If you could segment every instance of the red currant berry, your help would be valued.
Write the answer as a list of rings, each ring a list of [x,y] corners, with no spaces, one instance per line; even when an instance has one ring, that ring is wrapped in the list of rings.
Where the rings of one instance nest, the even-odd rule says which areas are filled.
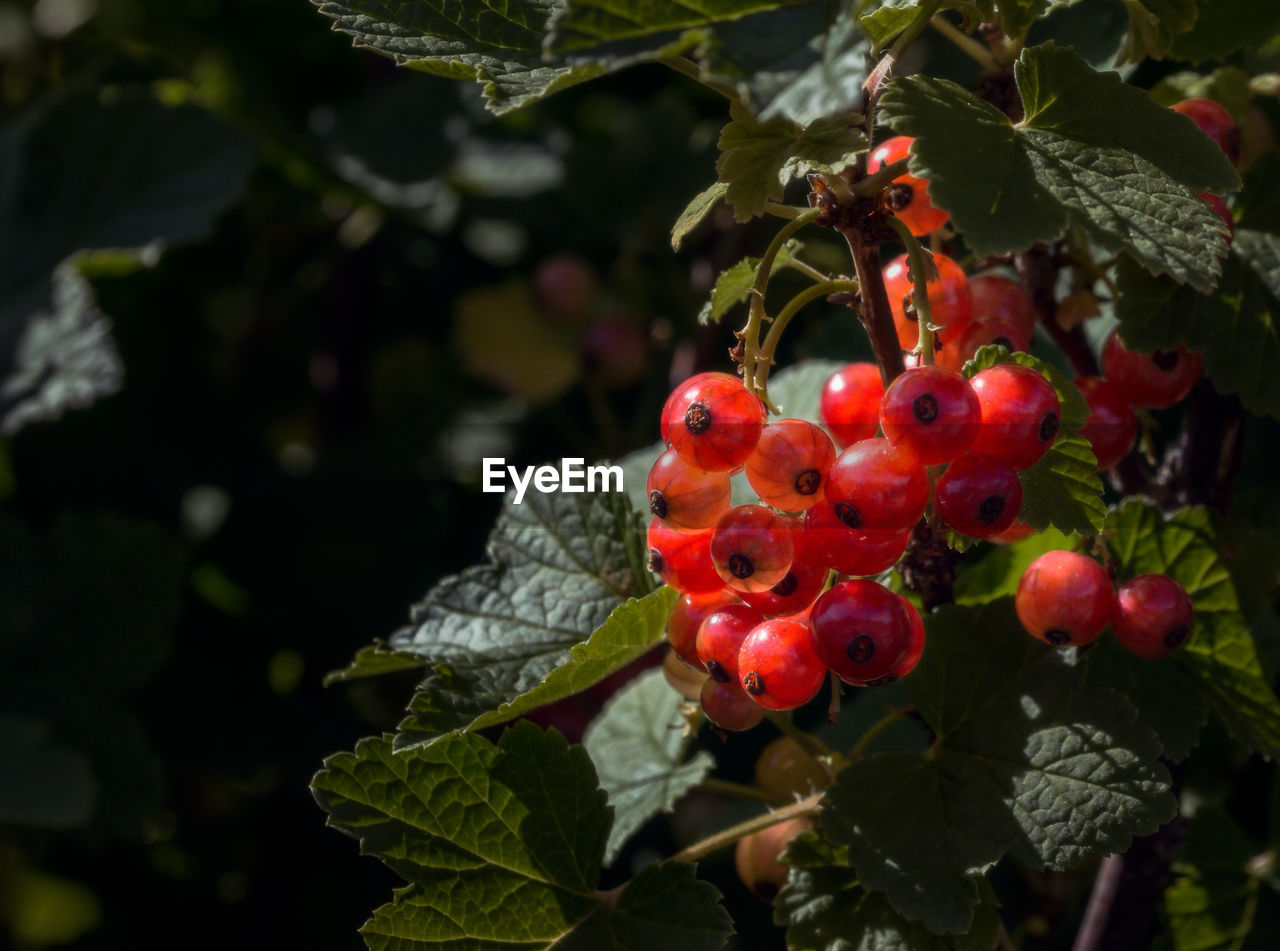
[[[895,445],[885,438],[876,437],[855,443],[841,453],[828,473],[824,506],[830,506],[836,518],[847,527],[856,530],[898,532],[908,530],[922,515],[928,500],[928,479],[923,466],[913,454]]]
[[[978,372],[969,382],[979,401],[981,421],[978,434],[972,445],[972,451],[1002,460],[1015,470],[1025,469],[1039,461],[1054,443],[1059,430],[1060,406],[1056,391],[1044,376],[1032,368],[1015,364],[999,364]]]
[[[804,527],[805,523],[798,519],[788,519],[791,525],[794,552],[791,566],[782,580],[766,591],[760,592],[741,592],[742,599],[768,616],[783,616],[795,614],[809,605],[821,592],[825,586],[828,570],[822,551],[810,543],[810,536]]]
[[[810,622],[815,652],[825,665],[844,681],[858,685],[865,685],[889,674],[906,650],[910,638],[909,622],[899,597],[875,581],[856,579],[837,584],[817,599],[810,617]]]
[[[691,533],[682,533],[668,527],[660,520],[655,518],[650,522],[647,532],[647,542],[649,550],[648,569],[659,575],[665,583],[680,591],[696,593],[718,591],[724,587],[724,580],[720,577],[712,560],[710,547],[712,531],[708,530]]]
[[[935,254],[934,259],[939,275],[926,283],[932,323],[943,328],[940,333],[941,341],[945,343],[960,336],[972,313],[972,297],[967,277],[957,263],[945,254]],[[919,331],[914,303],[914,286],[910,276],[907,256],[903,254],[884,267],[883,276],[901,347],[906,350],[913,350],[919,343]]]
[[[686,663],[699,670],[705,670],[696,650],[696,638],[701,623],[707,616],[728,605],[738,603],[738,597],[726,587],[716,591],[701,593],[683,593],[677,601],[667,624],[668,640],[674,652]]]
[[[1122,343],[1117,333],[1113,331],[1104,345],[1101,360],[1102,376],[1115,385],[1132,405],[1156,409],[1167,408],[1182,400],[1190,391],[1201,374],[1203,363],[1202,355],[1197,352],[1189,352],[1181,346],[1173,350],[1144,354],[1129,350]]]
[[[795,837],[811,829],[815,822],[810,818],[804,816],[783,821],[740,839],[735,846],[735,868],[744,885],[761,899],[771,903],[788,880],[789,873],[787,867],[781,864],[779,857]]]
[[[1239,153],[1239,137],[1237,127],[1230,113],[1216,101],[1204,98],[1192,98],[1173,104],[1170,109],[1188,117],[1211,139],[1219,146],[1233,164],[1238,163]]]
[[[885,435],[895,446],[910,453],[923,465],[946,463],[957,458],[967,450],[978,435],[980,415],[979,401],[968,380],[956,371],[938,366],[922,366],[903,372],[887,388],[880,409],[881,426]]]
[[[590,264],[573,253],[561,253],[543,260],[538,266],[532,281],[534,298],[540,311],[553,323],[564,325],[582,325],[588,321],[595,310],[599,293],[598,279]]]
[[[875,436],[879,425],[879,407],[884,389],[879,369],[875,364],[858,362],[848,364],[829,378],[822,392],[820,402],[820,414],[823,423],[831,434],[837,446],[844,448],[857,441]]]
[[[908,645],[902,656],[886,675],[871,682],[869,686],[886,685],[904,677],[916,667],[923,654],[925,646],[925,631],[922,619],[912,603],[899,596],[908,624]]]
[[[1003,346],[1011,352],[1028,350],[1028,341],[1012,323],[1001,318],[983,318],[971,321],[961,336],[953,343],[936,354],[937,365],[960,371],[982,346],[991,345]]]
[[[768,620],[757,626],[744,641],[738,658],[742,687],[759,705],[772,710],[786,710],[801,706],[817,693],[826,677],[827,669],[814,651],[808,623],[788,617]]]
[[[1024,628],[1034,636],[1056,647],[1086,644],[1095,639],[1106,626],[1115,596],[1111,581],[1102,567],[1090,558],[1070,551],[1056,550],[1041,555],[1030,564],[1020,579],[1015,598],[1015,609]]]
[[[1012,525],[1021,507],[1022,487],[1016,472],[1004,460],[971,452],[952,463],[935,484],[935,499],[939,515],[954,530],[969,537],[986,538],[1000,534]]]
[[[1034,306],[1029,296],[1020,283],[1003,275],[993,273],[969,277],[969,283],[972,299],[972,319],[977,320],[997,319],[1006,321],[1016,329],[1019,338],[1029,342],[1034,335],[1036,318]]]
[[[795,551],[790,526],[786,520],[766,507],[757,505],[745,505],[733,508],[723,516],[712,531],[710,551],[714,565],[724,583],[739,592],[766,591],[783,580],[789,569]]]
[[[809,538],[805,545],[818,551],[824,565],[840,574],[858,576],[876,575],[894,565],[902,555],[911,537],[911,528],[901,531],[870,530],[866,531],[851,529],[839,520],[830,506],[821,504],[805,514],[805,533]]]
[[[650,469],[646,485],[650,512],[676,530],[693,531],[712,528],[731,506],[731,490],[728,473],[722,472],[706,472],[689,465],[675,450],[665,450]]]
[[[1137,417],[1123,392],[1113,384],[1099,377],[1081,377],[1074,381],[1088,403],[1090,414],[1086,423],[1080,432],[1089,442],[1097,460],[1099,470],[1106,470],[1118,463],[1134,447],[1138,428]]]
[[[727,373],[701,373],[684,382],[671,393],[664,406],[661,417],[662,440],[689,464],[701,470],[721,472],[731,470],[744,463],[754,449],[763,428],[765,413],[759,399],[747,391],[740,380]]]
[[[789,736],[781,736],[766,745],[757,759],[754,768],[754,775],[756,786],[772,800],[787,802],[812,794],[830,786],[832,782],[831,776],[818,760],[796,740]]]
[[[670,686],[688,702],[697,701],[700,697],[703,685],[708,679],[707,673],[689,666],[673,649],[667,652],[663,659],[662,668],[664,676]]]
[[[747,460],[745,469],[748,482],[764,502],[783,511],[798,512],[809,509],[822,499],[825,476],[837,455],[830,439],[817,425],[798,419],[783,419],[766,425],[754,452]]]
[[[761,612],[747,604],[733,604],[721,608],[705,618],[699,628],[696,639],[697,654],[704,668],[714,680],[723,683],[738,682],[738,655],[742,642],[754,627],[765,620]]]
[[[700,695],[700,703],[703,713],[712,724],[725,731],[740,732],[751,729],[760,723],[764,716],[764,709],[743,691],[737,682],[722,683],[708,677],[702,685]]]
[[[1190,635],[1194,619],[1194,610],[1191,600],[1181,585],[1167,576],[1156,574],[1136,576],[1117,590],[1110,618],[1112,629],[1122,647],[1141,658],[1156,659],[1166,656],[1184,643]]]
[[[1211,193],[1203,193],[1199,197],[1207,203],[1210,207],[1223,221],[1226,227],[1225,237],[1228,248],[1232,243],[1235,230],[1235,222],[1230,210],[1225,201],[1222,197]]]
[[[925,236],[945,224],[949,214],[934,206],[927,192],[927,180],[905,173],[894,179],[885,189],[881,198],[882,207],[902,220],[915,237]],[[868,172],[874,172],[908,156],[910,146],[914,140],[906,136],[896,136],[887,140],[871,152],[868,162]]]
[[[1015,519],[1014,523],[1006,530],[987,539],[989,541],[996,544],[1005,545],[1013,544],[1035,534],[1037,530],[1029,524],[1019,519]]]

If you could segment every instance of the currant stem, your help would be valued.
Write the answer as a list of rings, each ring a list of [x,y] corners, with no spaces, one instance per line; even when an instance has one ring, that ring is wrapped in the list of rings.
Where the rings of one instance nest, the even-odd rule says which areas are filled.
[[[918,348],[920,355],[919,365],[928,366],[935,364],[931,314],[926,287],[927,283],[927,272],[923,253],[918,241],[901,219],[892,216],[887,218],[888,223],[893,227],[906,247],[913,284],[913,305],[916,312],[918,327]]]
[[[823,793],[817,793],[790,805],[766,813],[730,827],[701,840],[670,856],[666,861],[693,862],[722,848],[728,847],[746,836],[794,818],[818,814]]]
[[[930,20],[930,25],[972,59],[985,70],[996,71],[1000,68],[989,48],[985,46],[961,30],[940,14],[936,14]]]
[[[713,777],[707,777],[700,783],[698,788],[706,792],[731,798],[761,801],[772,803],[776,800],[763,791],[755,787]]]
[[[849,244],[860,289],[858,315],[871,343],[874,355],[881,373],[882,382],[885,387],[904,371],[903,358],[880,266],[878,243],[865,240],[861,232],[855,228],[843,232]]]
[[[856,292],[858,288],[857,282],[848,280],[828,280],[805,289],[792,298],[774,318],[764,342],[758,349],[756,357],[755,386],[757,393],[766,405],[772,407],[768,394],[768,378],[778,343],[788,323],[801,308],[814,300],[842,292]]]
[[[816,268],[796,258],[791,258],[785,263],[790,267],[806,275],[816,282],[824,282],[832,280],[830,276],[821,272]]]
[[[909,157],[898,160],[875,171],[852,185],[851,190],[855,196],[868,197],[875,195],[881,191],[895,179],[908,171]]]
[[[795,219],[811,210],[807,207],[800,207],[771,202],[767,202],[765,206],[765,211],[770,214],[775,216],[787,219]]]
[[[910,708],[903,708],[890,711],[865,731],[850,752],[847,759],[854,760],[862,756],[873,741],[883,732],[898,722],[907,718],[910,712]]]

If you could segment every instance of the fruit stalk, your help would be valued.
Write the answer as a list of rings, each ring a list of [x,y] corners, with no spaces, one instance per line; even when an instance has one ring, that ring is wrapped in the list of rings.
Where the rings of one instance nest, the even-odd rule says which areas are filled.
[[[735,843],[746,836],[793,818],[818,814],[824,793],[820,792],[787,806],[757,816],[707,837],[670,856],[666,861],[677,862],[694,862],[705,856]]]

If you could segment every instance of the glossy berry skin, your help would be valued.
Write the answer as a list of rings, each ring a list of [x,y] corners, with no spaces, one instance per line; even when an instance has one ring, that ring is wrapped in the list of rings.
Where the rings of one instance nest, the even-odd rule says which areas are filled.
[[[831,439],[816,425],[800,419],[782,419],[766,425],[754,452],[746,461],[745,470],[748,482],[764,502],[775,508],[790,512],[802,512],[822,500],[825,476],[835,459],[836,451]]]
[[[726,585],[711,560],[711,530],[691,533],[682,533],[670,528],[656,518],[651,520],[647,532],[647,543],[649,550],[649,569],[660,576],[666,584],[683,592],[697,593],[718,591]]]
[[[808,547],[817,551],[824,566],[844,575],[860,576],[875,575],[893,566],[903,554],[911,536],[911,529],[890,532],[881,530],[863,531],[849,528],[837,518],[830,506],[822,505],[809,510],[804,519]]]
[[[907,647],[902,656],[886,675],[871,682],[868,686],[878,686],[892,683],[912,672],[919,662],[924,652],[926,639],[923,621],[913,605],[904,598],[898,595],[908,622],[908,640]]]
[[[688,464],[704,471],[721,472],[732,470],[744,463],[753,451],[763,429],[765,414],[759,399],[749,392],[736,377],[723,373],[709,372],[690,377],[669,395],[661,415],[661,435],[667,446],[677,452]]]
[[[1110,617],[1111,627],[1120,645],[1133,654],[1146,659],[1159,659],[1180,647],[1189,638],[1194,622],[1194,610],[1191,600],[1181,585],[1167,576],[1156,574],[1138,575],[1118,589]]]
[[[910,453],[923,465],[941,464],[956,459],[970,447],[978,435],[980,415],[979,400],[968,380],[956,371],[941,366],[921,366],[904,372],[895,379],[886,390],[880,409],[881,427],[886,437],[897,447]]]
[[[959,337],[970,319],[972,311],[972,296],[966,275],[954,260],[942,253],[933,256],[939,275],[926,283],[932,323],[943,328],[939,338],[944,344]],[[905,350],[913,350],[919,344],[919,330],[914,308],[910,305],[914,298],[914,286],[910,276],[907,256],[904,254],[893,260],[882,272],[901,347]]]
[[[809,606],[825,587],[828,571],[821,549],[813,545],[802,520],[797,518],[789,518],[793,543],[793,559],[787,573],[782,580],[766,591],[758,592],[742,592],[741,596],[744,601],[768,616],[782,616],[794,614]]]
[[[683,593],[677,600],[667,624],[668,641],[674,653],[687,664],[701,671],[706,671],[696,649],[696,638],[702,622],[707,616],[728,605],[738,603],[737,594],[723,587],[718,590],[704,593]]]
[[[720,729],[731,732],[740,732],[751,729],[761,722],[765,714],[764,709],[745,693],[736,681],[723,683],[708,677],[701,687],[700,705],[704,714],[710,722]]]
[[[739,656],[739,670],[743,689],[761,706],[773,710],[793,709],[807,702],[818,692],[826,677],[827,669],[814,651],[808,623],[789,617],[768,620],[757,626],[744,641]]]
[[[1032,368],[1015,364],[999,364],[976,373],[970,381],[980,406],[980,427],[970,451],[1002,460],[1015,470],[1022,470],[1038,462],[1053,444],[1059,431],[1060,407],[1056,391],[1044,376]]]
[[[825,384],[820,397],[820,417],[838,447],[842,449],[853,443],[876,435],[879,425],[879,406],[884,390],[880,371],[874,363],[856,362],[846,365],[831,376]]]
[[[778,859],[795,837],[811,829],[814,824],[813,819],[803,816],[780,822],[740,839],[735,845],[735,868],[744,885],[764,901],[772,902],[788,880],[789,870]]]
[[[1216,101],[1204,98],[1192,98],[1173,104],[1170,108],[1174,111],[1191,118],[1200,129],[1221,148],[1233,165],[1239,161],[1239,137],[1237,127],[1230,113]]]
[[[646,489],[651,514],[663,520],[669,527],[684,531],[694,531],[711,528],[731,508],[731,489],[728,474],[723,472],[705,472],[690,465],[675,451],[669,449],[662,453],[651,468],[647,478]]]
[[[1074,381],[1089,405],[1090,413],[1086,425],[1079,431],[1089,442],[1097,459],[1100,472],[1117,464],[1135,445],[1138,427],[1137,417],[1123,392],[1113,384],[1099,377],[1081,377]]]
[[[1201,375],[1204,358],[1197,352],[1190,352],[1181,346],[1174,350],[1145,354],[1127,349],[1113,330],[1104,345],[1101,357],[1102,376],[1115,385],[1132,405],[1155,409],[1167,408],[1184,399]]]
[[[950,215],[934,206],[927,192],[927,180],[905,173],[894,179],[885,189],[881,197],[882,208],[900,218],[914,236],[920,237],[928,234],[945,224]],[[868,172],[874,172],[908,156],[913,139],[907,136],[895,136],[885,141],[871,152],[868,161]]]
[[[745,505],[733,508],[723,516],[712,531],[710,552],[715,569],[725,584],[739,592],[765,592],[781,581],[789,569],[795,551],[790,526],[786,520],[766,507],[757,505]]]
[[[846,683],[865,685],[889,674],[906,650],[910,637],[909,621],[898,596],[875,581],[856,579],[837,584],[818,598],[810,615],[810,623],[815,651],[824,664]]]
[[[1093,641],[1106,626],[1115,596],[1111,581],[1102,567],[1090,558],[1070,551],[1056,550],[1041,555],[1028,566],[1019,582],[1015,598],[1015,609],[1024,628],[1034,636],[1056,647],[1079,646]]]
[[[1034,306],[1028,294],[1017,281],[999,274],[993,273],[974,276],[968,278],[972,301],[972,320],[1005,320],[1015,328],[1020,338],[1029,342],[1034,335],[1036,319]]]
[[[738,679],[738,655],[742,642],[754,627],[764,620],[762,613],[748,604],[732,604],[721,608],[705,618],[699,628],[696,639],[697,654],[703,667],[714,680],[723,683],[736,683]]]
[[[1012,352],[1028,350],[1028,339],[1010,322],[1002,318],[989,317],[971,320],[959,338],[936,354],[936,364],[960,371],[982,346],[999,345]]]
[[[901,532],[909,529],[923,513],[928,500],[929,486],[924,467],[913,454],[898,447],[885,438],[876,437],[853,444],[838,457],[828,474],[825,503],[846,527],[863,531]]]
[[[986,455],[969,453],[952,463],[939,478],[935,486],[935,501],[939,515],[954,530],[969,537],[988,538],[1000,534],[1012,525],[1021,507],[1022,488],[1016,472],[1005,461]]]

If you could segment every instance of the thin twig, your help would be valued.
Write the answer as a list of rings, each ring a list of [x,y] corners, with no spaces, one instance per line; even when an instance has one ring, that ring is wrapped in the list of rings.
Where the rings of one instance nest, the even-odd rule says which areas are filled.
[[[817,815],[820,811],[820,804],[824,793],[816,793],[793,804],[763,814],[702,839],[671,856],[667,861],[692,862],[720,849],[732,845],[746,836],[794,818],[810,815]]]
[[[930,20],[930,25],[977,63],[985,70],[995,71],[1000,68],[989,48],[965,33],[940,14],[936,14]]]

